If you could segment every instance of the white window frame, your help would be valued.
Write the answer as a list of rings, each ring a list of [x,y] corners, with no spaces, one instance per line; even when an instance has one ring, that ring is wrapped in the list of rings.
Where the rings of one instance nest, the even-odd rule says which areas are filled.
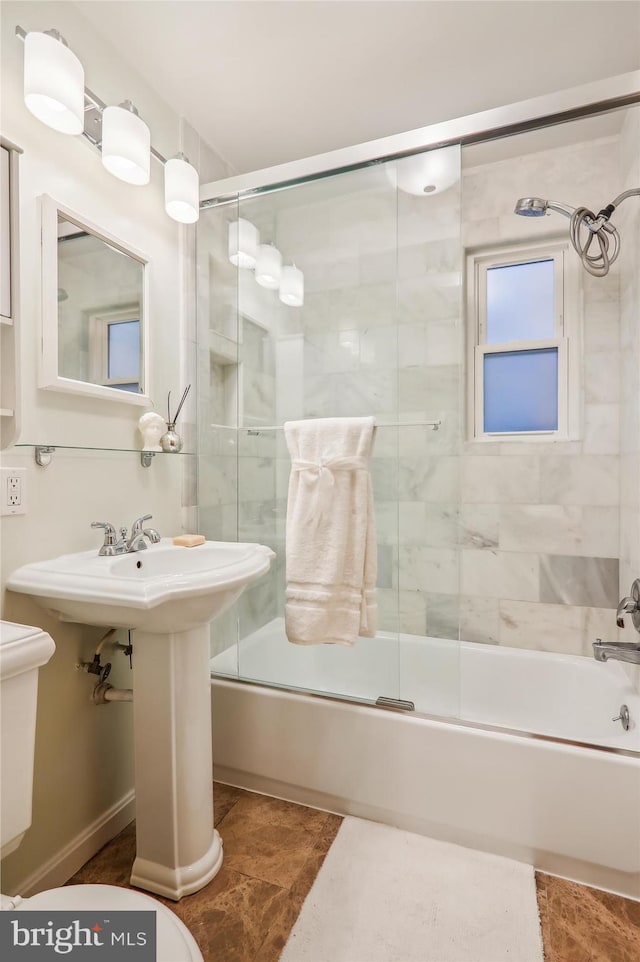
[[[467,255],[467,412],[468,438],[479,442],[512,441],[564,441],[580,439],[581,339],[581,317],[579,277],[575,255],[567,241],[547,240],[546,241],[477,250]],[[484,427],[484,358],[486,354],[558,348],[558,430],[510,432],[485,432]],[[555,300],[555,329],[553,337],[546,339],[513,340],[500,343],[486,343],[486,307],[487,271],[492,268],[543,261],[554,260]]]
[[[103,386],[116,388],[120,385],[132,383],[132,378],[109,378],[109,329],[111,325],[136,321],[140,325],[140,310],[138,305],[133,305],[129,308],[96,312],[89,315],[89,365],[92,382]],[[142,343],[140,349],[140,364],[136,383],[140,384],[142,364]]]

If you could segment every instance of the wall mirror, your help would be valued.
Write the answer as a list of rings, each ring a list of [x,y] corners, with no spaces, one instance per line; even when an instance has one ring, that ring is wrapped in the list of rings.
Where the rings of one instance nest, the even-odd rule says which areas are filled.
[[[148,387],[148,262],[142,254],[48,197],[42,196],[42,315],[43,319],[41,387],[104,398],[123,403],[149,406]]]

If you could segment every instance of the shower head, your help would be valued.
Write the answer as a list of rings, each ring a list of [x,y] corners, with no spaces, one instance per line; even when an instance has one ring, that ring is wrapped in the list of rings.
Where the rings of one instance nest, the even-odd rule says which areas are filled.
[[[573,215],[574,208],[561,203],[536,197],[525,197],[518,200],[514,209],[514,213],[522,216],[533,217],[542,217],[550,211],[555,211],[569,218]]]
[[[595,276],[603,276],[607,274],[610,266],[618,256],[620,245],[619,234],[610,219],[619,204],[629,196],[640,196],[640,188],[631,188],[621,194],[611,203],[596,214],[585,207],[574,208],[561,203],[534,197],[519,198],[514,209],[515,214],[530,217],[540,217],[551,211],[556,211],[570,219],[570,239],[586,270]],[[594,254],[590,252],[595,240]]]
[[[543,216],[547,213],[548,201],[535,197],[526,197],[519,199],[516,203],[514,213],[522,216],[533,217],[538,217]]]

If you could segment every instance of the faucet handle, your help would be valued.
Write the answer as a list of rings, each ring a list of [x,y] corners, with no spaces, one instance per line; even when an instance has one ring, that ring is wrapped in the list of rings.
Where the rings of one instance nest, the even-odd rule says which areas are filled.
[[[631,614],[634,626],[640,632],[640,579],[636,579],[632,584],[631,595],[626,597],[622,598],[618,605],[616,613],[616,625],[620,628],[624,628],[624,614]]]
[[[150,513],[135,520],[133,524],[131,529],[131,533],[132,537],[141,532],[145,521],[149,520],[153,517]]]
[[[105,530],[104,545],[116,545],[116,530],[112,523],[95,521],[91,523],[91,528],[101,528]]]

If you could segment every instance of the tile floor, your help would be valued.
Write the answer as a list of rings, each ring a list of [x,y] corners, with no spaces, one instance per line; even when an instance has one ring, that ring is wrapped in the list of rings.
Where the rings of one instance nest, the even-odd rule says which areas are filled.
[[[203,890],[176,903],[162,900],[189,926],[207,962],[277,962],[305,898],[340,827],[341,817],[217,783],[214,784],[215,822],[224,842],[224,863],[220,872]],[[537,889],[545,951],[545,962],[640,962],[640,902],[625,899],[537,872]],[[70,880],[69,884],[98,882],[126,886],[135,853],[135,827],[133,823],[99,852]]]

